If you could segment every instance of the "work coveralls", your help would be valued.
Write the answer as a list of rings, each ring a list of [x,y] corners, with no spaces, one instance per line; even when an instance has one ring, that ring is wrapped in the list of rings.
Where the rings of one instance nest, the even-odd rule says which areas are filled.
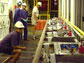
[[[28,16],[28,12],[27,11],[22,9],[21,12],[21,18],[23,18],[23,20],[22,20],[21,20],[25,28],[24,29],[24,40],[27,40],[27,24],[27,20],[25,23],[25,20],[24,22],[25,19],[26,21]]]
[[[22,11],[18,8],[15,9],[14,20],[14,25],[17,21],[21,21],[21,15],[20,11]]]
[[[10,33],[5,37],[3,39],[0,43],[0,53],[5,53],[10,55],[10,53],[11,55],[14,49],[14,46],[19,46],[20,45],[21,35],[20,37],[21,33],[20,35],[17,31],[14,31]]]

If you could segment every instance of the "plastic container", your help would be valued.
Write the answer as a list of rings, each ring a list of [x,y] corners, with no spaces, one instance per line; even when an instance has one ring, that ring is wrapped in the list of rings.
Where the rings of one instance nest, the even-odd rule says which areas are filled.
[[[43,30],[45,26],[47,20],[38,20],[38,22],[35,28],[35,30]]]
[[[83,48],[81,44],[79,48],[79,53],[83,53]]]

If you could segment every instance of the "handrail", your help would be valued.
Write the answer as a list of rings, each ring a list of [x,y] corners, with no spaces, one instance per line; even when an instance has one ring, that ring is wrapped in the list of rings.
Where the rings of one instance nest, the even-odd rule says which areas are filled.
[[[43,42],[45,35],[46,28],[47,26],[47,22],[42,33],[42,35],[39,42],[38,46],[36,50],[34,58],[32,62],[33,63],[39,63],[39,60],[41,52]],[[84,32],[77,27],[70,22],[66,20],[68,19],[63,19],[65,18],[61,17],[67,24],[68,25],[77,33],[80,38],[84,38],[84,33],[83,35]]]
[[[79,32],[80,32],[83,37],[84,37],[84,32],[81,30],[76,26],[66,19],[62,17],[61,17],[64,21],[68,23],[72,26]]]
[[[71,25],[65,21],[67,24],[68,25],[77,33],[80,38],[83,38],[83,36]]]
[[[41,48],[42,48],[43,41],[45,36],[46,27],[47,27],[47,21],[45,26],[40,39],[40,40],[37,47],[36,52],[35,52],[35,55],[33,60],[32,63],[39,63],[40,54],[41,54]],[[48,20],[47,20],[48,21]]]

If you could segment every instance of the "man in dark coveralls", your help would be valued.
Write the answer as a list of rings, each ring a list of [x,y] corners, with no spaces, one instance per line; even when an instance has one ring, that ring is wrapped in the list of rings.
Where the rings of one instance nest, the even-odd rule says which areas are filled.
[[[21,12],[20,14],[21,8],[21,2],[18,2],[17,5],[18,6],[15,10],[14,19],[14,25],[17,21],[21,21]]]
[[[27,40],[28,30],[27,32],[27,27],[28,15],[28,11],[26,9],[26,5],[27,7],[26,3],[24,3],[22,4],[21,17],[21,22],[23,23],[24,27],[24,40]]]
[[[16,30],[8,34],[0,43],[0,53],[5,53],[10,55],[7,59],[2,62],[2,63],[6,63],[11,59],[12,59],[11,63],[16,63],[17,59],[18,60],[21,53],[21,50],[26,50],[26,47],[23,47],[19,46],[21,38],[20,37],[22,36],[20,36],[22,32],[22,31],[24,28],[24,26],[21,21],[17,21],[15,25],[16,29]]]

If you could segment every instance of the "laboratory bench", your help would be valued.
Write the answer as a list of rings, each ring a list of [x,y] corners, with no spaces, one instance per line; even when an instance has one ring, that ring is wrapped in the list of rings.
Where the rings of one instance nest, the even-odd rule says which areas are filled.
[[[72,28],[71,30],[69,26],[67,26],[65,27],[66,24],[61,23],[58,19],[55,23],[55,19],[54,22],[47,23],[50,21],[47,22],[46,32],[45,30],[45,35],[42,47],[43,57],[44,58],[45,58],[47,59],[42,62],[49,63],[79,63],[81,60],[81,63],[83,63],[84,62],[83,57],[84,59],[84,55],[79,53],[79,49],[80,43],[79,42],[75,42],[74,38],[75,39],[76,39],[74,34],[72,30]],[[57,24],[58,23],[60,24]]]
[[[79,63],[81,60],[81,63],[84,63],[83,57],[84,59],[84,54],[80,53],[79,52],[79,47],[81,43],[77,41],[74,40],[77,40],[75,37],[73,30],[65,23],[60,21],[58,18],[53,18],[51,19],[50,19],[47,21],[41,37],[39,42],[37,50],[39,51],[36,51],[36,55],[38,53],[40,53],[40,55],[43,59],[42,60],[43,63]],[[36,62],[37,60],[36,61],[37,55],[35,59],[34,57],[34,59]],[[38,50],[41,50],[41,54],[40,51]],[[41,45],[42,43],[42,47]]]

